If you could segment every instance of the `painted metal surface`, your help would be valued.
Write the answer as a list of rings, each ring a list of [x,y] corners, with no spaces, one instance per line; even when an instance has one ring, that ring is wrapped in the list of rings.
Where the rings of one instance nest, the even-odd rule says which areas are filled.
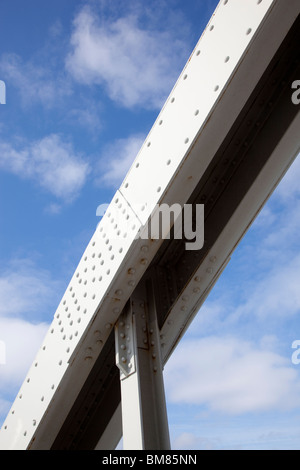
[[[65,418],[128,300],[163,241],[140,238],[146,222],[152,217],[157,204],[185,203],[203,174],[229,130],[299,12],[299,1],[289,0],[288,9],[285,0],[222,0],[199,41],[119,190],[118,190],[86,249],[53,318],[53,322],[0,432],[0,449],[50,448]],[[247,212],[247,201],[243,201],[240,218],[236,215],[225,230],[223,241],[228,239],[227,249],[216,246],[200,269],[205,272],[205,282],[200,291],[196,278],[204,278],[200,272],[187,288],[186,298],[193,299],[189,302],[176,304],[173,311],[176,321],[167,323],[163,326],[162,336],[167,339],[164,358],[168,357],[189,320],[192,312],[199,306],[219,271],[223,269],[231,250],[230,224],[240,224],[242,232],[254,214]],[[260,178],[255,188],[259,207],[288,164],[287,160],[282,167],[280,161],[268,174],[267,187]],[[291,139],[281,142],[294,157],[295,136],[297,130],[298,121],[287,136]],[[175,315],[176,308],[187,315]]]
[[[170,450],[170,441],[163,378],[163,365],[161,356],[160,333],[158,326],[155,303],[151,297],[152,293],[151,286],[146,286],[142,284],[130,299],[128,304],[116,326],[116,343],[117,361],[120,365],[123,445],[124,450]],[[120,342],[123,347],[120,359],[118,350]],[[130,361],[126,361],[125,351],[129,351]],[[124,370],[124,362],[132,366]],[[132,359],[133,357],[135,365],[133,368]]]

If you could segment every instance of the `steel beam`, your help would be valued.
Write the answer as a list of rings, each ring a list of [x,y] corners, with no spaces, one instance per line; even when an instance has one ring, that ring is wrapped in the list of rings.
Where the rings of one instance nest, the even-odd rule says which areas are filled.
[[[116,355],[117,364],[120,369],[123,436],[123,445],[125,450],[170,450],[170,443],[166,404],[164,388],[160,342],[156,310],[151,282],[138,287],[134,296],[130,300],[116,325],[115,331]]]
[[[136,413],[140,447],[168,447],[166,419],[158,426],[159,412],[151,414],[149,410],[158,410],[162,399],[161,363],[155,374],[151,367],[151,339],[147,349],[136,343],[133,363],[122,362],[122,349],[118,350],[118,364],[127,378],[121,381],[115,362],[114,326],[127,303],[136,321],[136,301],[144,301],[147,323],[147,341],[151,336],[149,324],[154,311],[160,329],[163,363],[167,360],[230,257],[237,244],[299,151],[300,110],[292,101],[292,81],[299,79],[299,0],[231,0],[227,2],[222,0],[185,67],[126,177],[97,228],[83,255],[54,316],[53,321],[0,432],[0,449],[82,449],[115,446],[121,433],[120,400],[133,409],[128,418],[123,412],[125,447],[138,446],[127,441],[127,427]],[[157,204],[190,203],[205,203],[205,244],[200,252],[185,252],[180,241],[146,240],[139,236],[146,223],[154,217]],[[153,270],[157,273],[153,283],[156,297],[162,299],[156,313],[149,292],[136,290],[140,282],[146,282]],[[127,398],[125,390],[135,374],[133,390],[138,399],[138,412],[132,398]],[[150,442],[157,427],[164,430],[157,442]],[[132,338],[140,339],[141,332],[135,320]],[[147,379],[137,381],[145,369]],[[150,400],[149,392],[145,384],[151,384]],[[134,373],[126,367],[138,368]]]

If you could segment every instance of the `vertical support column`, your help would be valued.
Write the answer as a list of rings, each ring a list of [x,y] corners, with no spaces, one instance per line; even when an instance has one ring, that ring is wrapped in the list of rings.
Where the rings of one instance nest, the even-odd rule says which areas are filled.
[[[119,319],[115,329],[116,349],[116,363],[120,370],[122,411],[123,445],[125,450],[170,450],[170,444],[166,405],[162,369],[162,365],[159,332],[155,307],[150,286],[143,285],[136,290]]]

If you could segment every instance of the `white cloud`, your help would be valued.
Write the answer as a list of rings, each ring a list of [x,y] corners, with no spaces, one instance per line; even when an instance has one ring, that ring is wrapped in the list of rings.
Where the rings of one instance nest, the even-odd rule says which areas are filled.
[[[0,169],[10,172],[20,177],[32,180],[52,194],[61,199],[68,202],[75,198],[84,185],[86,181],[89,171],[89,165],[83,159],[83,158],[75,153],[70,143],[63,141],[59,135],[52,134],[30,144],[24,144],[18,148],[14,148],[11,143],[0,142]]]
[[[99,183],[103,183],[109,186],[118,187],[124,178],[140,149],[145,138],[145,136],[139,135],[135,135],[125,139],[119,139],[105,148],[102,153],[103,156],[99,170],[100,175],[98,179]]]
[[[196,435],[189,432],[184,432],[174,439],[172,443],[172,449],[187,450],[214,450],[217,444],[219,444],[218,439],[211,439],[204,437],[200,437]]]
[[[291,367],[289,360],[282,357],[278,354],[258,347],[253,344],[234,337],[225,337],[212,336],[201,340],[184,341],[173,354],[166,367],[165,372],[167,396],[170,402],[182,404],[186,403],[207,406],[209,410],[231,414],[237,414],[275,410],[279,411],[291,409],[300,405],[299,393],[300,389],[300,378],[297,371]]]
[[[3,269],[0,275],[0,318],[11,318],[16,317],[29,318],[33,321],[34,317],[40,319],[41,312],[44,312],[57,296],[57,292],[61,291],[61,286],[59,282],[52,279],[50,273],[47,271],[36,267],[34,263],[27,259],[16,259],[11,261],[6,269]]]
[[[62,287],[58,281],[53,280],[49,272],[39,268],[30,260],[24,259],[15,259],[1,272],[0,279],[0,339],[1,345],[0,378],[0,420],[4,419],[12,400],[20,387],[49,327],[49,323],[52,319],[59,299],[57,298]]]
[[[43,322],[36,324],[20,319],[0,318],[0,336],[5,345],[6,359],[5,364],[0,366],[1,396],[11,393],[13,389],[19,388],[22,383],[27,372],[30,367],[47,331],[49,327],[48,323]]]
[[[37,103],[42,103],[46,108],[51,108],[57,104],[63,97],[71,95],[72,91],[70,85],[67,81],[67,78],[60,73],[54,73],[50,67],[38,65],[30,61],[25,62],[16,54],[3,54],[0,61],[1,70],[7,82],[17,88],[21,96],[22,102],[25,106]]]
[[[110,98],[126,107],[142,106],[146,108],[160,108],[167,96],[179,73],[178,64],[182,67],[182,58],[186,56],[186,46],[183,41],[176,39],[175,32],[143,28],[139,24],[138,18],[133,14],[120,18],[111,20],[100,18],[86,6],[79,13],[75,19],[71,42],[71,51],[67,57],[66,62],[67,69],[78,82],[89,85],[104,85]]]
[[[300,254],[287,262],[284,266],[280,265],[269,271],[261,281],[257,284],[245,303],[241,304],[235,311],[235,315],[254,315],[262,319],[278,317],[286,318],[295,315],[300,312],[300,293],[299,289],[300,267]]]

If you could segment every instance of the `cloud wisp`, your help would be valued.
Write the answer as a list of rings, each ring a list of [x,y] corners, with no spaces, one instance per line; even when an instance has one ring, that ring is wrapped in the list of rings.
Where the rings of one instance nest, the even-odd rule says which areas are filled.
[[[52,68],[46,63],[37,63],[33,61],[24,61],[21,57],[16,54],[3,54],[0,61],[0,65],[2,73],[8,82],[17,89],[20,95],[22,104],[26,107],[35,104],[42,104],[46,109],[50,109],[54,107],[66,97],[70,96],[73,92],[67,79],[67,76],[60,71],[59,73]]]
[[[127,108],[142,107],[149,109],[159,109],[174,83],[179,71],[178,65],[186,55],[186,44],[169,31],[156,30],[149,27],[141,27],[137,16],[133,14],[115,19],[99,18],[89,7],[84,7],[75,18],[70,44],[71,48],[66,60],[66,68],[76,81],[86,85],[99,85],[104,87],[111,100]]]
[[[2,360],[0,364],[0,381],[1,385],[0,398],[0,420],[4,419],[19,387],[20,387],[48,329],[56,308],[57,297],[62,287],[60,283],[52,278],[51,274],[46,270],[42,269],[29,259],[15,259],[10,261],[0,275],[0,341],[4,350]]]
[[[98,175],[96,179],[97,183],[116,188],[121,184],[132,163],[136,157],[143,143],[145,136],[138,134],[122,139],[118,139],[105,147],[102,152],[102,157],[97,171]]]
[[[52,134],[32,143],[19,145],[18,148],[9,143],[3,142],[0,145],[0,169],[11,173],[19,177],[31,180],[59,199],[65,202],[69,202],[76,198],[83,187],[87,179],[90,170],[89,165],[82,157],[76,154],[71,144],[62,139],[58,134]]]
[[[234,415],[252,412],[261,412],[273,410],[284,411],[299,407],[300,378],[298,372],[292,368],[288,360],[278,354],[235,337],[227,337],[212,336],[199,340],[190,340],[181,345],[181,351],[175,351],[166,367],[166,387],[169,400],[173,403],[183,403],[201,405],[206,407],[211,411]],[[197,360],[190,359],[197,356]]]

